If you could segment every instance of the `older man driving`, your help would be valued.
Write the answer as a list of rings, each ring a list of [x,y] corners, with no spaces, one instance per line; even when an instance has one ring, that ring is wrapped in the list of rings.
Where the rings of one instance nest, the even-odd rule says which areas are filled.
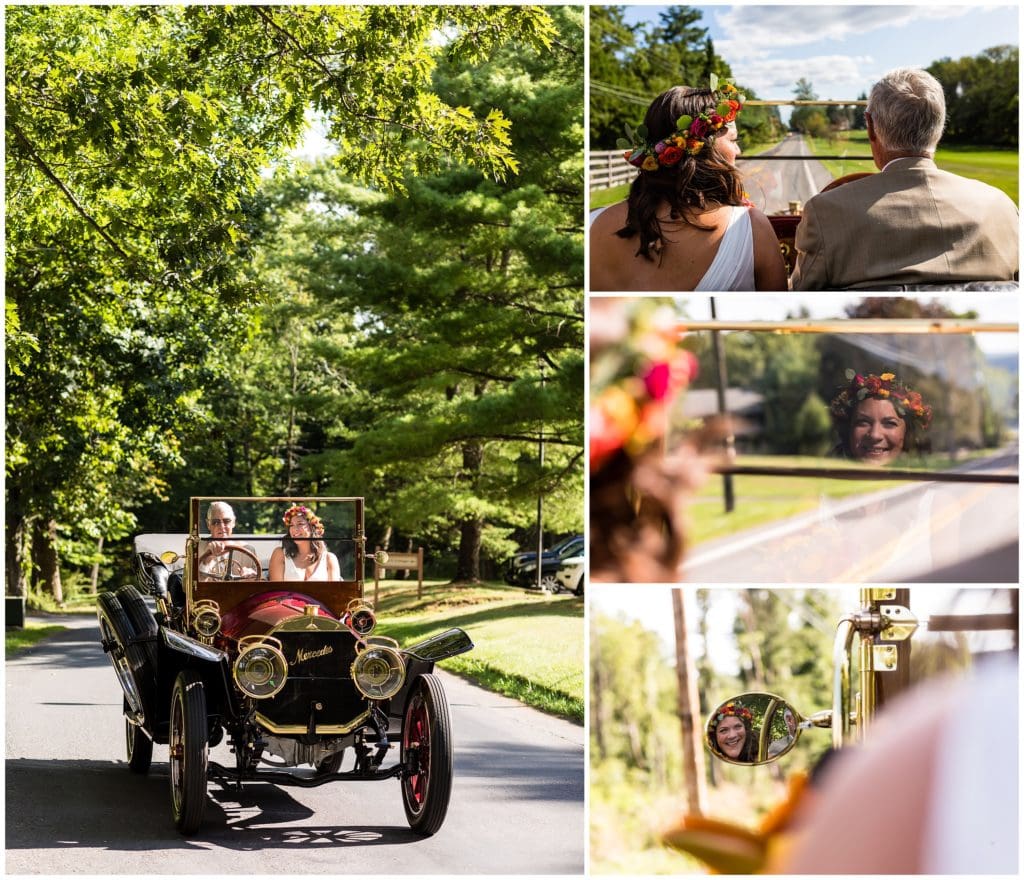
[[[258,571],[251,563],[257,556],[255,549],[250,545],[246,545],[230,540],[236,521],[234,510],[227,502],[215,501],[210,504],[207,510],[206,521],[212,540],[199,542],[199,574],[218,579],[244,579],[258,576]],[[231,550],[239,550],[244,552],[236,554],[230,553]]]

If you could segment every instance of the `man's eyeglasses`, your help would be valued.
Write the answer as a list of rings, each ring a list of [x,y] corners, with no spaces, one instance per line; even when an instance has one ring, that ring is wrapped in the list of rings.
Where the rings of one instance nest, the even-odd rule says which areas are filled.
[[[222,519],[210,519],[210,526],[218,526],[222,525],[227,526],[233,524],[235,520],[232,518],[226,518]]]

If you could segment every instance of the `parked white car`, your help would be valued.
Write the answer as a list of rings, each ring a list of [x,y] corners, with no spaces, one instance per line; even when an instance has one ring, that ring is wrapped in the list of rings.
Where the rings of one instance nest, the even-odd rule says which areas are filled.
[[[556,579],[561,589],[573,593],[578,596],[582,596],[584,592],[585,571],[585,556],[581,555],[569,557],[563,560],[556,574]]]

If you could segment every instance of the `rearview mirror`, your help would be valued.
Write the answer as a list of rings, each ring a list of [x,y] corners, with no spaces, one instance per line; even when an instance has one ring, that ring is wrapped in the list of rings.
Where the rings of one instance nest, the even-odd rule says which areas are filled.
[[[734,764],[760,765],[776,760],[794,747],[802,731],[810,724],[795,708],[781,697],[762,692],[748,692],[722,702],[711,713],[705,726],[705,745],[716,758]]]

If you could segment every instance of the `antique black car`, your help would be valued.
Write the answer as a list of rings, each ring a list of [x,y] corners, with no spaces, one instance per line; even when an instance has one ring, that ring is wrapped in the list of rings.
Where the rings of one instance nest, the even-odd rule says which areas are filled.
[[[103,648],[109,654],[123,691],[128,764],[132,773],[148,773],[155,743],[168,744],[173,822],[183,834],[195,833],[202,821],[209,779],[234,788],[249,780],[310,787],[337,780],[398,779],[408,825],[419,834],[434,835],[445,819],[453,781],[450,710],[433,664],[474,647],[463,630],[451,629],[408,648],[375,633],[376,615],[363,596],[364,551],[363,498],[204,498],[191,498],[188,534],[139,536],[135,543],[134,569],[138,584],[100,595],[97,608]],[[234,756],[234,767],[215,763],[208,753],[226,737]],[[347,754],[353,756],[350,768],[343,770]],[[155,615],[143,595],[155,600]],[[387,761],[397,744],[398,760]]]

